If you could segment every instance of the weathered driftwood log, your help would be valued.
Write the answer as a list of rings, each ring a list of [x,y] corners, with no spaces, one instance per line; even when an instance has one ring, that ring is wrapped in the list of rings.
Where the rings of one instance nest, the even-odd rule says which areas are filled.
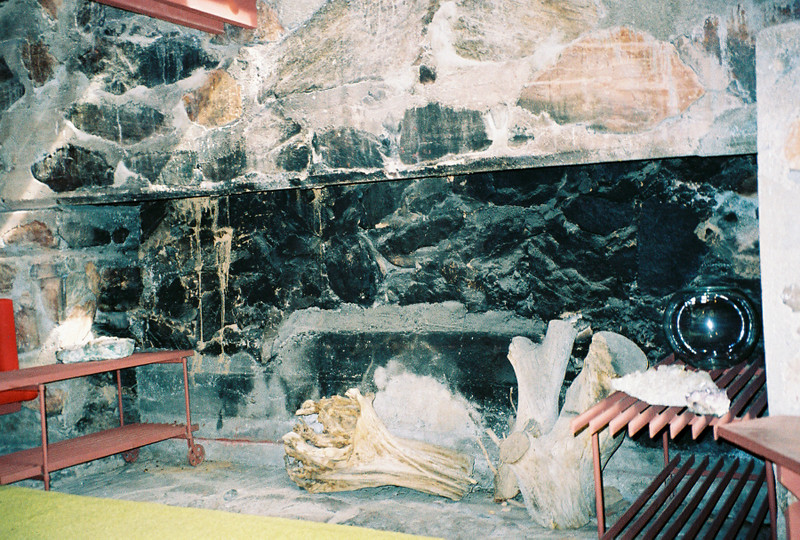
[[[396,437],[390,434],[374,410],[371,397],[363,397],[356,388],[346,391],[346,397],[336,396],[315,401],[306,401],[296,414],[300,416],[317,415],[316,421],[323,427],[320,434],[301,418],[293,431],[283,437],[287,473],[295,483],[311,492],[334,492],[389,485],[404,487],[457,500],[461,498],[475,481],[470,477],[473,463],[471,458],[459,452],[424,442]]]
[[[562,321],[551,321],[543,344],[537,346],[523,338],[515,337],[509,349],[509,358],[517,374],[520,404],[513,430],[500,446],[500,463],[495,480],[495,500],[499,501],[511,498],[521,492],[527,509],[533,520],[542,525],[553,528],[572,528],[584,526],[594,514],[592,457],[590,436],[584,433],[573,436],[569,426],[571,419],[610,393],[610,379],[630,372],[647,369],[647,357],[634,343],[622,336],[609,332],[598,332],[593,338],[581,372],[568,389],[561,412],[557,413],[558,399],[575,333],[570,324]],[[622,436],[613,438],[601,433],[600,442],[603,465],[622,441]],[[545,383],[540,378],[545,376],[553,378]]]

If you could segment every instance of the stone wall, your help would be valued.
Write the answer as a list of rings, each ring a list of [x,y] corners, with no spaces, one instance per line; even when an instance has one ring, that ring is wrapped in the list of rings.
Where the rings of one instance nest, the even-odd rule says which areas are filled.
[[[2,208],[17,209],[67,202],[124,201],[442,175],[553,165],[692,155],[735,155],[755,152],[755,34],[762,28],[799,17],[797,9],[784,2],[675,2],[612,0],[485,2],[418,0],[388,3],[358,0],[259,1],[258,29],[246,31],[231,27],[221,36],[213,36],[82,0],[45,1],[6,0],[0,4],[0,113],[0,193]]]
[[[677,159],[558,167],[205,198],[154,201],[134,206],[95,206],[10,213],[20,224],[4,233],[3,294],[16,300],[22,365],[52,362],[54,350],[92,334],[135,338],[138,348],[186,348],[198,351],[191,368],[193,412],[204,437],[276,438],[286,429],[292,412],[304,399],[341,392],[354,385],[365,391],[378,390],[378,375],[428,377],[479,410],[479,421],[502,432],[509,416],[515,379],[505,353],[514,334],[540,340],[547,320],[579,315],[581,327],[619,332],[635,341],[653,360],[668,352],[660,323],[669,295],[687,285],[724,282],[744,288],[755,301],[760,297],[755,156]],[[88,387],[58,389],[50,423],[69,432],[95,429],[98,423],[114,421],[111,379],[89,381]],[[179,380],[172,371],[156,367],[131,374],[126,391],[131,416],[172,421],[183,404]],[[579,370],[588,341],[577,343],[567,381]]]
[[[144,276],[141,312],[130,332],[143,347],[195,348],[200,355],[193,371],[197,381],[195,407],[222,436],[262,429],[273,435],[304,399],[344,392],[350,386],[376,391],[375,370],[398,364],[415,375],[433,377],[473,403],[492,426],[501,430],[510,408],[509,393],[516,383],[505,354],[513,334],[540,340],[547,321],[576,314],[582,327],[619,332],[633,339],[654,361],[668,352],[661,325],[663,309],[670,295],[684,286],[723,282],[745,289],[756,302],[760,298],[755,156],[693,158],[548,168],[258,194],[149,203],[142,206],[143,229],[140,259]],[[143,411],[156,415],[164,400],[157,374],[149,380]],[[577,343],[570,378],[580,366],[587,342]]]
[[[22,365],[53,362],[54,351],[93,334],[133,337],[140,348],[191,348],[199,351],[192,365],[194,404],[204,437],[278,437],[299,400],[357,385],[369,391],[405,369],[467,399],[499,430],[507,415],[513,375],[505,358],[509,335],[520,333],[538,340],[546,320],[577,313],[591,329],[621,331],[655,359],[665,352],[659,313],[670,293],[689,284],[725,279],[759,298],[755,141],[754,33],[799,14],[778,2],[582,2],[355,2],[351,1],[259,2],[259,29],[215,37],[84,1],[40,2],[0,1],[0,243],[0,293],[15,299]],[[99,378],[53,388],[52,425],[57,432],[86,431],[114,418],[110,381]],[[183,404],[169,373],[143,369],[125,385],[132,416],[168,417]],[[583,356],[579,342],[571,374]],[[19,422],[0,417],[11,430]]]
[[[103,335],[127,335],[140,309],[140,300],[143,290],[142,269],[138,262],[141,228],[138,206],[87,206],[3,213],[0,229],[0,296],[13,299],[19,360],[22,367],[55,363],[57,351],[83,345],[89,339]],[[48,386],[48,406],[50,434],[56,441],[66,433],[93,431],[118,423],[116,388],[111,376],[97,376]],[[31,446],[37,444],[36,430],[29,427],[39,423],[32,410],[38,410],[35,400],[24,413],[30,416],[27,423],[12,415],[2,418],[5,444],[15,444],[25,441]],[[125,374],[130,383],[123,399],[135,419],[135,375]]]

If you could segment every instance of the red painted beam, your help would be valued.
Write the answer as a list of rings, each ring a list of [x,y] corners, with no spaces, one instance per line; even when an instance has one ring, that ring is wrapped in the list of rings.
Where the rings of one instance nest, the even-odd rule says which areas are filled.
[[[161,0],[161,3],[169,5],[189,11],[195,11],[233,25],[251,29],[256,28],[257,20],[256,0]]]
[[[255,0],[94,0],[100,3],[128,11],[164,20],[181,25],[212,33],[219,34],[223,33],[225,23],[247,28],[255,28],[257,23],[257,13]]]

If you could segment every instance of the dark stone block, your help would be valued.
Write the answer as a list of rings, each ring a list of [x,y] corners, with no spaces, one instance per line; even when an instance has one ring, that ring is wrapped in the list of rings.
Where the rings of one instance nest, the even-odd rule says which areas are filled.
[[[101,278],[98,297],[98,306],[100,310],[112,312],[127,311],[138,306],[143,288],[140,267],[105,268],[101,272]]]
[[[244,171],[246,167],[246,153],[243,144],[237,144],[231,151],[215,159],[201,163],[200,167],[205,177],[218,182],[224,182],[234,179]]]
[[[119,227],[113,230],[112,239],[115,244],[123,244],[130,235],[130,230],[124,227]]]
[[[409,254],[424,246],[435,246],[441,241],[449,237],[462,226],[464,219],[463,212],[458,212],[456,207],[448,209],[439,209],[427,219],[415,220],[393,230],[386,231],[379,242],[379,248],[384,255],[391,260],[396,255]],[[486,242],[493,243],[494,238],[484,237]]]
[[[356,236],[333,237],[324,247],[325,265],[331,289],[340,298],[345,302],[363,305],[371,305],[376,297],[380,275],[380,271],[367,248],[363,246]]]
[[[190,330],[186,326],[170,320],[152,317],[146,317],[143,322],[142,346],[146,348],[186,350],[190,350],[194,348],[195,344],[195,340]]]
[[[559,196],[560,185],[565,173],[565,167],[545,167],[536,169],[473,174],[456,177],[455,186],[455,191],[482,201],[498,205],[511,205],[526,206],[550,203]]]
[[[18,79],[15,74],[11,71],[4,58],[0,56],[0,112],[7,110],[25,94],[25,87]]]
[[[113,184],[113,178],[114,168],[108,164],[101,153],[70,145],[58,149],[41,160],[31,165],[31,172],[36,179],[47,185],[55,192],[62,192],[73,191],[83,187],[106,186]]]
[[[111,235],[108,230],[76,222],[71,222],[63,225],[59,230],[59,235],[66,241],[70,248],[75,249],[108,245],[111,241]]]
[[[280,150],[276,157],[276,165],[286,171],[293,172],[298,172],[304,170],[308,167],[311,157],[311,149],[304,143],[291,143]]]
[[[216,275],[203,275],[203,281],[204,285],[201,300],[199,304],[202,316],[201,322],[200,335],[201,340],[207,344],[211,342],[220,330],[222,325],[222,311],[221,295],[219,289],[219,282]]]
[[[162,37],[144,48],[136,43],[120,41],[114,36],[107,37],[99,36],[95,39],[95,46],[80,57],[77,68],[91,77],[101,75],[105,81],[105,89],[111,93],[119,95],[134,87],[141,85],[150,88],[164,84],[171,84],[188,77],[198,68],[212,69],[218,62],[202,46],[198,38],[190,37]]]
[[[638,248],[638,285],[642,291],[651,294],[664,295],[682,288],[696,275],[700,265],[701,257],[707,250],[706,246],[699,240],[694,232],[700,221],[695,211],[678,204],[660,201],[651,198],[643,202],[638,220],[637,244]]]
[[[436,74],[435,69],[423,64],[421,64],[419,68],[419,79],[420,83],[424,84],[428,84],[432,83],[436,81]]]
[[[406,164],[413,164],[437,159],[449,154],[461,154],[484,150],[490,146],[492,141],[488,137],[482,117],[478,111],[464,110],[458,111],[432,102],[424,107],[407,110],[402,121],[399,148],[400,160]]]
[[[381,168],[383,164],[382,146],[378,138],[369,133],[349,128],[335,129],[315,136],[313,141],[316,152],[320,155],[323,163],[332,168],[360,169],[365,168]]]
[[[254,375],[251,373],[241,373],[239,374],[227,374],[219,375],[216,379],[215,383],[222,407],[220,414],[223,417],[235,417],[239,412],[240,406],[245,406],[254,387]]]
[[[199,174],[198,167],[198,157],[195,151],[179,151],[171,154],[168,161],[164,164],[159,173],[152,181],[160,184],[173,185],[187,185],[195,182],[195,172]],[[207,164],[210,172],[215,172],[214,163]],[[152,164],[157,165],[155,161]],[[152,174],[156,169],[154,168]]]
[[[147,106],[136,103],[128,103],[123,106],[105,105],[99,105],[92,103],[81,103],[72,107],[68,113],[68,117],[73,124],[80,129],[96,136],[123,144],[129,144],[141,141],[161,129],[164,123],[165,117],[157,110]]]
[[[157,291],[156,306],[157,312],[166,314],[173,318],[186,321],[186,316],[195,314],[195,302],[190,300],[190,295],[182,281],[179,277],[173,277],[161,283]]]
[[[170,160],[172,155],[168,153],[148,153],[144,154],[139,154],[131,155],[125,158],[125,163],[128,169],[141,175],[151,182],[155,182],[158,178],[165,166]]]
[[[163,221],[167,214],[168,208],[171,203],[165,200],[158,200],[156,201],[143,203],[140,209],[140,218],[142,242],[145,242],[158,228]]]
[[[116,250],[135,250],[139,245],[139,211],[137,207],[119,205],[113,208],[92,206],[87,205],[61,210],[58,215],[57,234],[73,249],[106,246]]]
[[[755,157],[743,156],[697,161],[693,158],[509,171],[463,176],[349,185],[320,189],[245,194],[199,201],[196,212],[167,202],[142,205],[142,233],[145,239],[159,231],[159,253],[144,254],[143,267],[154,276],[159,306],[147,306],[155,320],[144,333],[151,342],[170,343],[169,330],[181,339],[200,340],[200,316],[191,310],[181,311],[176,305],[203,290],[202,337],[204,353],[217,354],[245,351],[258,358],[261,338],[273,331],[293,311],[311,306],[332,309],[346,302],[370,305],[376,301],[402,305],[457,300],[473,311],[504,310],[535,320],[558,318],[566,312],[579,312],[593,328],[620,332],[638,342],[654,358],[666,352],[659,320],[664,296],[687,283],[724,276],[738,277],[721,250],[710,250],[696,236],[697,225],[711,218],[720,189],[739,191],[755,173]],[[226,288],[220,281],[215,241],[222,226],[232,229],[232,248]],[[202,287],[196,286],[198,260],[202,266]],[[731,222],[735,217],[718,216],[718,223]],[[375,260],[374,248],[389,262]]]
[[[604,198],[593,196],[581,196],[568,203],[563,211],[565,217],[577,225],[582,229],[593,234],[605,236],[611,233],[629,225],[634,219],[634,210],[632,202],[615,202]]]
[[[199,68],[211,69],[217,65],[217,61],[204,50],[198,38],[191,37],[182,39],[168,38],[160,39],[142,51],[137,58],[138,62],[137,79],[149,88],[163,84],[171,84],[187,77],[195,70]]]
[[[739,12],[726,36],[726,48],[733,77],[739,84],[738,93],[751,102],[756,102],[755,37],[750,34],[744,19],[744,13],[740,5]]]

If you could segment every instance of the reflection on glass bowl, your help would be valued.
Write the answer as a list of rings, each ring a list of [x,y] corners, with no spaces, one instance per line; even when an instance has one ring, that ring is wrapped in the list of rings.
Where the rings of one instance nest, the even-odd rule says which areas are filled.
[[[713,369],[731,366],[745,359],[753,352],[758,340],[760,329],[757,313],[752,303],[744,293],[736,289],[721,287],[705,287],[681,291],[672,296],[665,311],[664,326],[668,340],[674,351],[684,357],[687,363],[701,369]]]

